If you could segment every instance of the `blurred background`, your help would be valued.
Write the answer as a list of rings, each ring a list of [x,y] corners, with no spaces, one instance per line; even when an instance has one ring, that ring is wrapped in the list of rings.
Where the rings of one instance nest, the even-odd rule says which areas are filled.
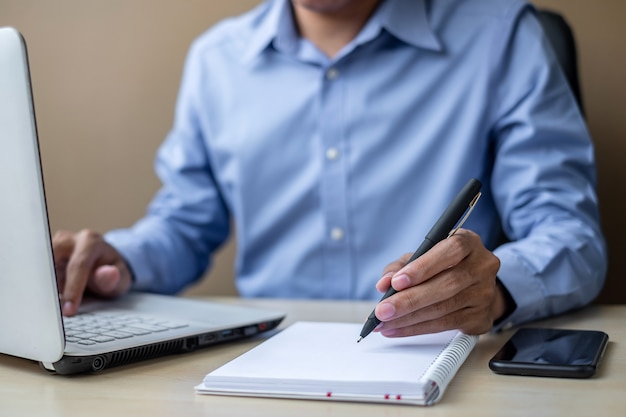
[[[130,225],[141,216],[159,184],[153,170],[154,154],[170,128],[184,59],[191,41],[221,19],[239,14],[258,4],[259,0],[210,1],[205,0],[0,0],[0,26],[14,26],[22,32],[28,43],[40,142],[52,230],[90,228],[100,232]],[[596,144],[602,223],[609,245],[609,280],[598,301],[626,303],[626,280],[621,278],[621,271],[626,269],[626,244],[620,233],[625,227],[626,199],[619,194],[626,191],[626,164],[622,160],[626,154],[626,51],[626,0],[535,0],[534,5],[560,12],[572,26],[577,41],[583,98],[588,123]],[[187,294],[236,295],[233,280],[233,259],[236,243],[232,239],[215,257],[214,267],[202,281],[187,290]]]

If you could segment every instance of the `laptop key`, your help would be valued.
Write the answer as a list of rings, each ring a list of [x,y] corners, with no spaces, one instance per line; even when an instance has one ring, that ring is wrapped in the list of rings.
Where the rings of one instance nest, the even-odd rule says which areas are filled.
[[[87,332],[83,333],[79,333],[74,336],[81,339],[89,339],[99,335],[96,333]]]
[[[115,340],[115,338],[109,336],[99,335],[97,336],[92,337],[88,340],[92,340],[100,343],[109,342]]]
[[[75,316],[65,319],[66,337],[66,341],[72,343],[79,343],[85,345],[92,345],[98,343],[106,343],[111,342],[117,339],[125,339],[137,336],[145,335],[155,332],[162,332],[185,327],[189,324],[161,318],[114,314],[105,314],[107,315],[89,313]]]
[[[159,332],[168,330],[168,328],[167,327],[153,324],[145,323],[132,323],[132,327],[141,329],[146,330],[150,332]]]
[[[105,333],[101,333],[105,336],[113,337],[114,338],[119,339],[123,339],[133,337],[133,334],[128,332],[112,330],[113,331],[106,331]]]
[[[130,333],[134,335],[145,335],[151,333],[150,331],[143,329],[136,328],[132,327],[125,327],[121,329],[122,331]]]

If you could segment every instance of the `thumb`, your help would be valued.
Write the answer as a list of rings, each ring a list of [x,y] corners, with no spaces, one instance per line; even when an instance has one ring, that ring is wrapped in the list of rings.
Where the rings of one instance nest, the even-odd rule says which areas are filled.
[[[89,286],[90,290],[99,295],[106,296],[112,296],[117,294],[117,290],[121,281],[121,275],[119,270],[116,266],[110,265],[102,265],[97,268],[94,273],[93,278]]]

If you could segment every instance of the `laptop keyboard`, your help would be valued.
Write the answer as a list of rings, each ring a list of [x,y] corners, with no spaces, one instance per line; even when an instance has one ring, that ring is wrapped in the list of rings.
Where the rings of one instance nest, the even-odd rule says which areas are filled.
[[[100,313],[92,313],[80,314],[70,317],[64,317],[64,324],[66,336],[66,342],[88,345],[111,342],[117,339],[126,339],[137,336],[158,332],[163,332],[188,326],[188,324],[180,322],[159,318],[126,314],[119,314],[102,312]]]

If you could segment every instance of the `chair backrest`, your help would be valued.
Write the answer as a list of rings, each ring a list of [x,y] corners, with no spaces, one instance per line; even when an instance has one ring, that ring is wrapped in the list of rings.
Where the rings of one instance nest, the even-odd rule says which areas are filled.
[[[584,115],[582,96],[579,79],[576,44],[572,29],[564,18],[560,14],[549,10],[541,9],[537,11],[537,16],[547,36],[550,41],[555,53],[579,105],[581,111]]]

